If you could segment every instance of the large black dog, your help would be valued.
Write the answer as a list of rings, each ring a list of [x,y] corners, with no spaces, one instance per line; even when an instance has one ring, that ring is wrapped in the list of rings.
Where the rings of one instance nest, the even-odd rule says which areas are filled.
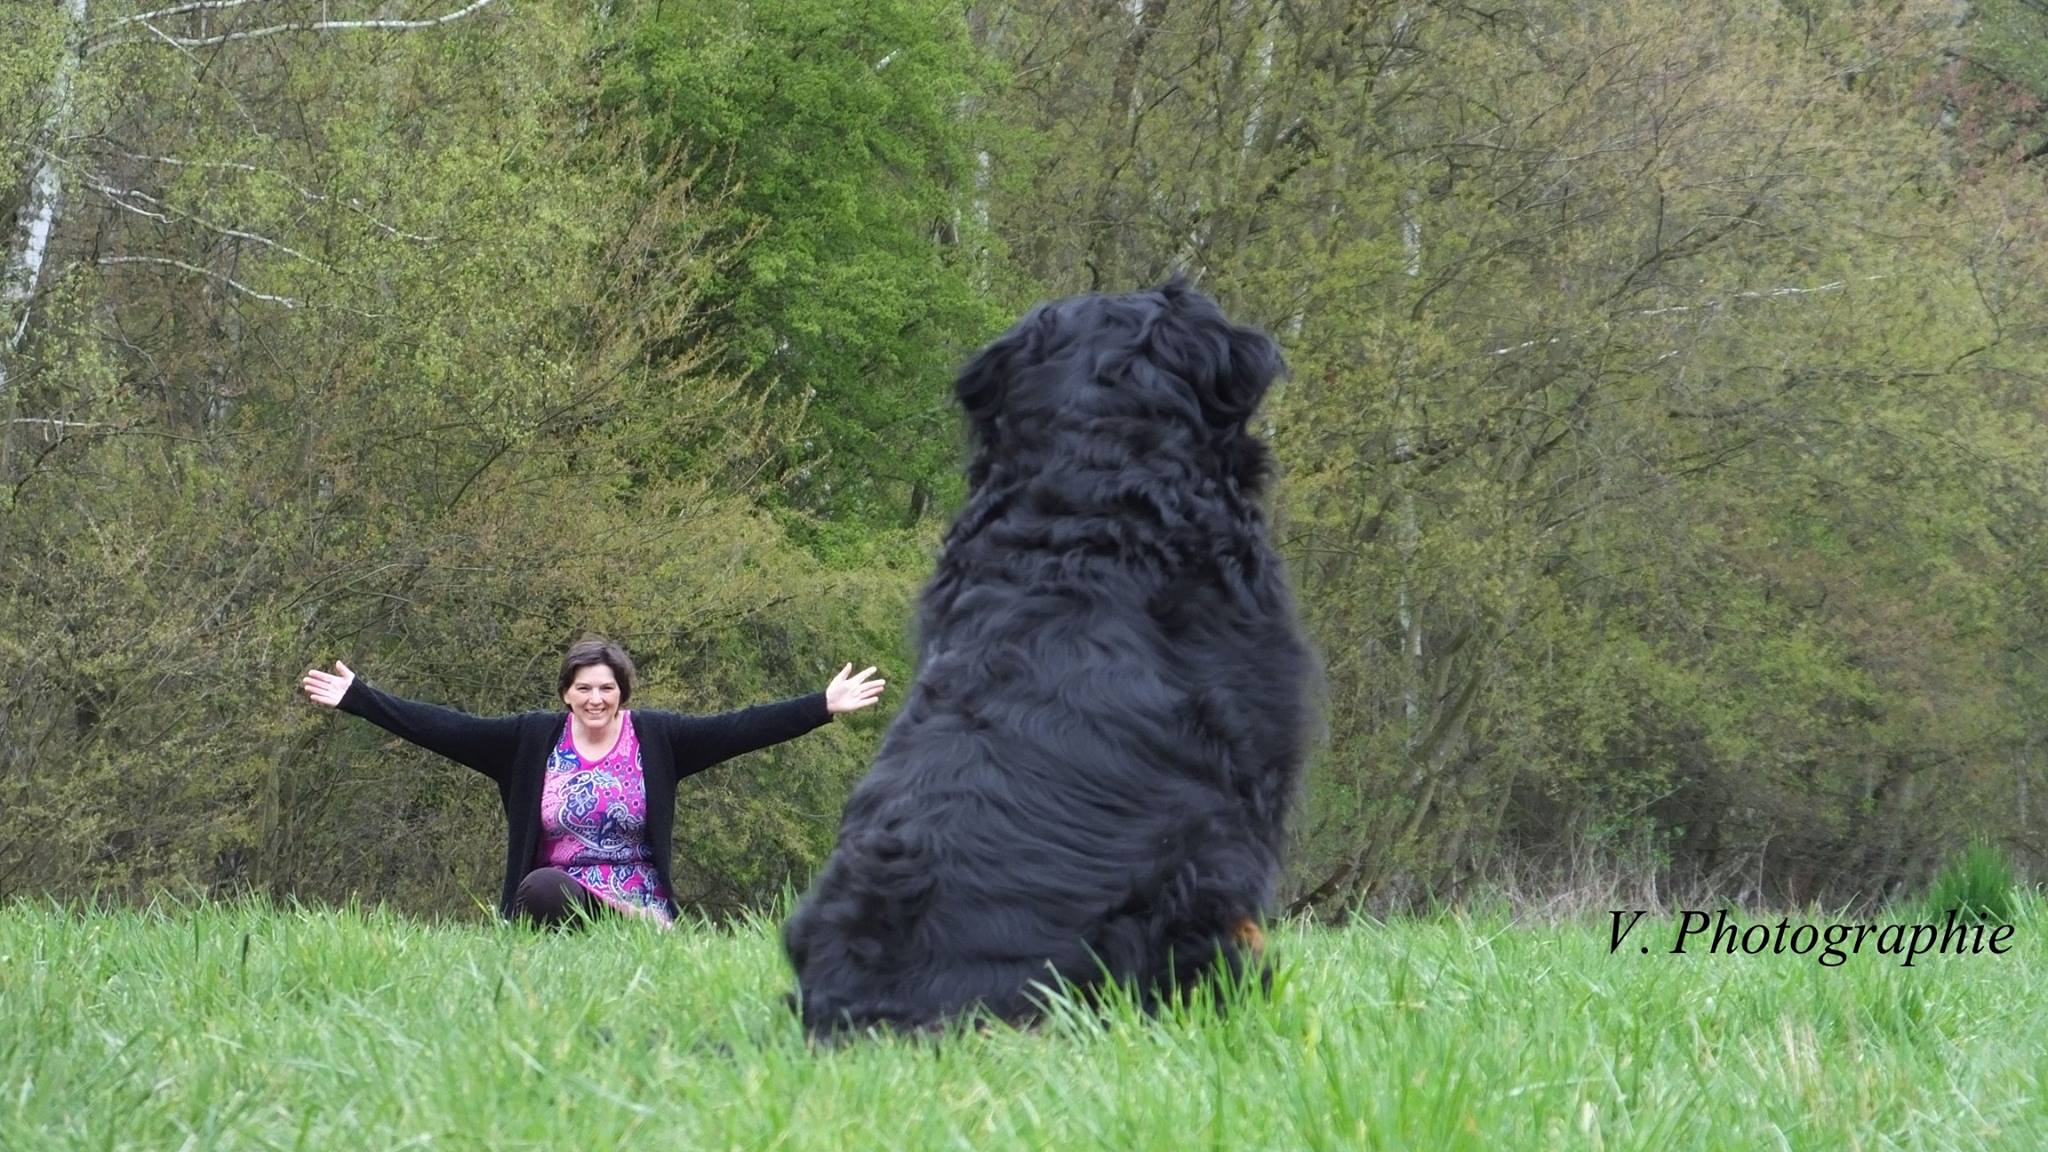
[[[972,425],[971,493],[919,603],[915,681],[868,774],[848,800],[835,850],[784,931],[804,1023],[813,1033],[873,1025],[920,1030],[972,1009],[1017,1022],[1036,1015],[1042,988],[1067,983],[1087,992],[1110,980],[1135,991],[1147,1007],[1225,967],[1234,977],[1258,962],[1258,920],[1270,909],[1311,722],[1315,666],[1259,506],[1270,456],[1245,425],[1283,363],[1266,335],[1231,323],[1208,298],[1176,279],[1155,291],[1074,297],[1039,306],[964,368],[955,389]]]

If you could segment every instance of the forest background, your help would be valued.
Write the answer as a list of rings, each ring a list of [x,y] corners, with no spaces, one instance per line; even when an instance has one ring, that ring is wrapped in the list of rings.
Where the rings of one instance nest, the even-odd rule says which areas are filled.
[[[0,813],[0,894],[135,901],[166,890],[385,901],[412,914],[473,916],[494,890],[503,834],[494,791],[469,773],[299,700],[297,674],[338,657],[388,689],[485,713],[545,707],[561,647],[589,629],[623,640],[641,666],[646,704],[707,711],[819,688],[843,660],[873,661],[907,687],[909,607],[963,490],[952,370],[1038,299],[1191,275],[1238,317],[1277,334],[1293,368],[1257,420],[1281,460],[1275,527],[1327,670],[1328,737],[1314,760],[1286,895],[1296,909],[1404,909],[1503,885],[1535,898],[1599,880],[1763,903],[1866,903],[1916,888],[1968,836],[1995,840],[2037,875],[2048,853],[2048,535],[2048,3],[1316,0],[605,0],[7,0],[0,11]],[[693,779],[678,817],[678,896],[713,916],[759,906],[808,877],[886,721],[887,708]]]

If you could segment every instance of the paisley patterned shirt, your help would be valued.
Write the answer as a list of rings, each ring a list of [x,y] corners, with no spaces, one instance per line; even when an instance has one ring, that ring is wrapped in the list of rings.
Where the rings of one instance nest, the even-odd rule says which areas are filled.
[[[541,799],[541,836],[534,866],[559,868],[608,904],[630,913],[651,914],[665,923],[673,918],[646,839],[646,795],[639,747],[630,712],[622,713],[620,732],[611,751],[587,766],[575,750],[572,719],[565,719],[561,735],[547,764]]]

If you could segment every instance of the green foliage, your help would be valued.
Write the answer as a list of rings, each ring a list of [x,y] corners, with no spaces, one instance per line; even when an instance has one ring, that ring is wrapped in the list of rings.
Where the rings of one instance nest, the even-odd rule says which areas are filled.
[[[1968,65],[1949,95],[1958,119],[1959,136],[1975,151],[2004,160],[2030,164],[2048,158],[2048,76],[2048,10],[2030,0],[1980,0],[1970,6],[1969,34],[1963,56]]]
[[[64,19],[55,5],[17,4],[0,9],[0,172],[17,173],[26,170],[31,142],[54,111],[52,86],[63,44]],[[11,180],[0,194],[0,219],[12,225],[20,204],[17,196],[28,189]]]
[[[647,121],[655,146],[675,144],[725,165],[735,189],[716,219],[721,233],[747,239],[706,288],[732,368],[804,413],[805,434],[785,456],[794,503],[883,528],[917,518],[934,499],[957,493],[957,440],[948,384],[958,361],[997,326],[998,316],[972,281],[987,244],[972,219],[976,106],[988,79],[969,46],[957,5],[926,0],[879,0],[852,6],[820,0],[688,0],[656,5],[639,20],[630,45],[608,71],[609,98]]]

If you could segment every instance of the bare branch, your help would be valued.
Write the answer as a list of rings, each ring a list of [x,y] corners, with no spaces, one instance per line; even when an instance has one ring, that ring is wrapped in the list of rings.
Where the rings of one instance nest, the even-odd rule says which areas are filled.
[[[221,161],[190,161],[174,157],[146,155],[116,150],[116,154],[125,158],[166,165],[229,170],[265,176],[282,182],[311,203],[326,203],[332,198],[306,188],[280,173],[245,163]],[[392,227],[371,215],[363,208],[359,199],[351,197],[342,204],[380,230],[395,237],[425,244],[439,243],[440,237],[415,234]]]
[[[186,14],[197,11],[214,11],[238,7],[251,3],[267,3],[271,0],[196,0],[192,2],[157,10],[135,14],[111,21],[108,26],[113,27],[140,22],[144,23],[159,18]]]
[[[1783,287],[1775,289],[1740,292],[1732,295],[1729,299],[1760,299],[1812,294],[1837,290],[1846,286],[1844,281],[1835,281],[1813,288]],[[1711,300],[1697,305],[1670,306],[1637,311],[1632,315],[1647,316],[1721,308],[1727,301]],[[1865,281],[1885,278],[1881,275],[1864,277]]]
[[[203,71],[205,66],[191,51],[176,38],[165,32],[149,21],[143,20],[143,27],[151,34],[179,51]],[[104,46],[115,46],[131,42],[133,40],[120,40]]]
[[[174,37],[162,33],[145,19],[142,23],[174,46],[185,48],[205,47],[290,33],[365,30],[411,30],[443,26],[466,17],[490,5],[495,0],[474,0],[463,8],[431,19],[419,20],[378,19],[337,21],[333,20],[288,23],[198,38]],[[101,44],[106,48],[135,41],[130,38]]]
[[[178,260],[160,257],[128,256],[100,257],[97,263],[102,266],[130,264],[154,264],[174,267],[215,279],[253,298],[278,304],[289,309],[296,309],[303,303],[289,297],[268,294],[256,291],[222,274]]]
[[[276,176],[273,172],[246,163],[223,161],[190,161],[178,158],[131,153],[117,149],[115,153],[125,158],[166,165],[223,169]],[[325,198],[301,190],[308,198],[321,199]]]
[[[1527,341],[1517,345],[1507,346],[1490,350],[1489,355],[1499,356],[1506,355],[1542,345],[1559,343],[1563,341],[1566,337],[1554,337],[1547,340],[1537,340]]]
[[[63,429],[91,429],[108,427],[110,426],[100,422],[75,421],[51,418],[15,417],[8,420],[9,424],[42,426]]]
[[[1847,281],[1836,281],[1810,288],[1790,287],[1738,292],[1721,299],[1713,299],[1694,304],[1667,306],[1633,311],[1621,315],[1641,317],[1714,310],[1725,307],[1730,301],[1779,298],[1823,293],[1839,290],[1847,286]],[[1560,343],[1572,337],[1557,336],[1546,339],[1534,340],[1489,350],[1487,355],[1504,356],[1539,346]],[[1887,274],[1877,274],[1859,278],[1859,282],[1867,282],[1889,278]],[[1676,353],[1666,353],[1662,360]]]
[[[127,203],[121,190],[90,182],[89,187],[98,192],[117,207],[138,215],[163,223],[172,223],[172,218],[167,215],[142,208]],[[142,199],[154,199],[136,192]]]
[[[326,270],[328,265],[291,247],[255,233],[212,223],[189,213],[170,215],[141,208],[127,202],[130,198],[143,201],[167,212],[178,212],[159,199],[138,190],[125,190],[111,187],[86,176],[87,185],[120,208],[168,224],[182,219],[208,231],[261,244]]]
[[[14,417],[3,422],[7,424],[44,427],[61,433],[66,430],[80,430],[112,436],[139,436],[193,443],[206,443],[204,438],[188,436],[161,429],[94,421],[82,421],[37,417]],[[45,442],[53,445],[62,442],[66,437],[59,435],[52,438],[46,437]],[[22,483],[16,486],[16,494],[29,478],[24,476]]]

